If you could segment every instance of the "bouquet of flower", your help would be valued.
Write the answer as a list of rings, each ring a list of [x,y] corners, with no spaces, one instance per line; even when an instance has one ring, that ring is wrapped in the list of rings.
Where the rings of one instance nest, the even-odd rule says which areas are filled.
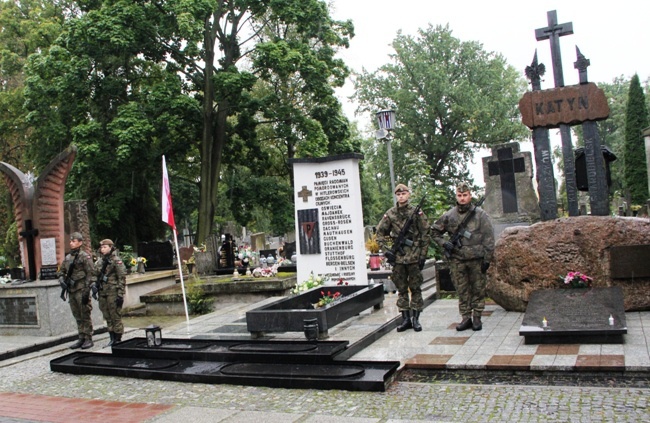
[[[326,306],[328,304],[332,303],[341,297],[341,293],[336,291],[333,295],[329,290],[326,295],[324,291],[320,291],[322,296],[316,304],[314,304],[314,308],[318,308]]]
[[[255,268],[252,272],[253,277],[271,277],[277,275],[278,270],[276,265],[273,266],[268,267],[262,268],[264,267],[259,267]]]
[[[324,284],[328,279],[320,275],[315,276],[312,270],[308,279],[296,285],[290,292],[295,295],[313,288]]]
[[[138,257],[135,259],[137,264],[141,263],[146,266],[147,260],[145,257]]]
[[[569,272],[564,278],[560,277],[565,287],[570,288],[589,288],[592,286],[593,278],[579,272]]]

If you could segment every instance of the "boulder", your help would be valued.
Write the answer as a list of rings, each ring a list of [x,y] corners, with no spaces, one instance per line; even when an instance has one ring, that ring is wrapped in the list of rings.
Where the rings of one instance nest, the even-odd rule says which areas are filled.
[[[623,217],[582,216],[556,219],[551,221],[540,222],[530,226],[518,226],[505,229],[497,240],[494,260],[488,272],[487,295],[507,311],[525,312],[530,292],[542,289],[558,288],[562,286],[561,280],[569,271],[577,271],[592,277],[594,287],[620,286],[624,293],[624,306],[626,311],[643,310],[650,310],[650,278],[612,279],[610,273],[610,248],[615,246],[650,245],[650,220],[641,218]]]

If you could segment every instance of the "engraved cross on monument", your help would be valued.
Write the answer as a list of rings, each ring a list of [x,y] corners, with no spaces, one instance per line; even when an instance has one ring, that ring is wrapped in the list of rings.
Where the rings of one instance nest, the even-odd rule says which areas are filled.
[[[550,41],[555,87],[558,88],[564,86],[559,37],[573,34],[573,27],[571,22],[559,24],[557,22],[557,12],[555,10],[547,12],[548,26],[543,28],[536,29],[535,34],[537,41],[546,40]],[[578,200],[575,170],[575,162],[569,124],[559,124],[562,144],[562,151],[564,159],[564,170],[567,195],[568,210],[570,216],[579,216]]]
[[[511,146],[497,149],[497,161],[488,161],[488,176],[499,176],[501,188],[503,213],[515,213],[518,211],[516,186],[515,177],[515,173],[521,173],[525,171],[525,163],[523,157],[514,158]]]

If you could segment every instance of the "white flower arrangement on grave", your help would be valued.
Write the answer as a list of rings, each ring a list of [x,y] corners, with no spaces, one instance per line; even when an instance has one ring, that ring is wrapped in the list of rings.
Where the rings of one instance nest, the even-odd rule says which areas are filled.
[[[260,267],[255,268],[252,272],[253,277],[269,277],[276,276],[278,271],[278,266],[276,263],[275,265],[268,267],[264,268]]]
[[[0,276],[0,284],[4,284],[11,283],[12,280],[10,276]]]
[[[306,291],[315,287],[323,285],[329,281],[329,278],[319,275],[314,275],[312,270],[308,279],[300,283],[296,284],[290,292],[291,294],[296,295]]]

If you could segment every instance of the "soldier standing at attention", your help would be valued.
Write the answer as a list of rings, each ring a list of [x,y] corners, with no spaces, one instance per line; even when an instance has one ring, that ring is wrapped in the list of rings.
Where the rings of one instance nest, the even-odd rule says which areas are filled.
[[[60,268],[59,279],[61,286],[67,293],[71,310],[77,324],[79,339],[69,347],[72,349],[87,349],[93,347],[92,335],[93,331],[91,315],[92,307],[90,299],[90,285],[93,272],[93,268],[92,257],[86,252],[81,249],[83,242],[83,237],[81,233],[77,232],[73,232],[70,237],[70,251],[66,256]]]
[[[124,332],[124,327],[122,321],[121,312],[124,301],[126,269],[122,260],[117,253],[110,239],[105,239],[100,242],[100,257],[95,264],[95,275],[103,279],[102,287],[98,287],[95,282],[91,288],[94,296],[99,292],[99,306],[107,325],[110,337],[110,342],[105,346],[110,346],[120,341]]]
[[[421,271],[424,266],[429,242],[428,223],[425,214],[420,210],[409,230],[408,240],[410,245],[403,245],[404,255],[397,254],[395,263],[392,272],[392,279],[398,291],[397,306],[401,313],[403,320],[396,330],[400,332],[412,328],[416,331],[421,331],[422,327],[418,320],[423,307],[422,289],[423,277]],[[410,188],[403,184],[398,184],[395,189],[398,204],[387,211],[377,227],[377,241],[384,251],[387,251],[387,244],[389,240],[395,241],[403,227],[413,213],[416,207],[409,204],[410,194]]]
[[[456,186],[456,206],[448,211],[432,225],[431,229],[433,240],[447,252],[451,277],[459,298],[459,311],[463,319],[456,327],[456,331],[462,331],[472,328],[475,332],[482,329],[481,315],[485,307],[486,274],[493,256],[495,245],[493,229],[490,217],[484,210],[471,204],[472,196],[470,186],[467,182],[462,182]],[[456,233],[467,213],[471,213],[459,242],[455,245],[444,236],[445,232],[451,235]]]

